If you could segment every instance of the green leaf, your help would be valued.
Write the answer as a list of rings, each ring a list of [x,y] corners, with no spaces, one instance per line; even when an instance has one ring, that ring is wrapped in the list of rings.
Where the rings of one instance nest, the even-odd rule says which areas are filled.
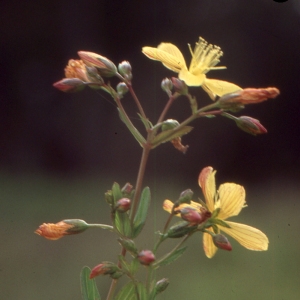
[[[123,197],[120,187],[118,183],[114,182],[113,186],[112,187],[113,198],[114,204],[114,206],[119,199],[123,198]]]
[[[134,284],[131,282],[130,282],[123,286],[123,287],[119,292],[114,299],[115,300],[137,300],[136,291]]]
[[[145,138],[140,134],[140,133],[126,117],[127,116],[124,116],[123,112],[118,108],[120,118],[125,124],[134,137],[139,143],[142,147],[146,142]]]
[[[142,192],[141,195],[138,208],[134,218],[133,225],[133,237],[136,237],[141,231],[145,223],[147,217],[148,209],[150,205],[151,197],[150,189],[149,187],[145,187]]]
[[[132,231],[131,224],[128,213],[126,212],[124,213],[116,211],[114,217],[115,215],[114,222],[115,220],[115,225],[118,231],[123,235],[130,238],[132,237]]]
[[[166,254],[164,257],[157,262],[153,264],[153,267],[156,269],[162,266],[168,265],[169,264],[173,262],[179,258],[184,252],[187,248],[187,246],[182,248],[181,248],[171,253]]]
[[[139,296],[139,300],[148,300],[147,293],[147,291],[145,287],[142,283],[137,283],[137,287]]]
[[[143,123],[146,129],[151,129],[153,126],[151,122],[147,119],[143,117],[143,116],[138,113],[138,115]]]
[[[175,129],[163,131],[156,136],[153,140],[151,144],[152,144],[152,149],[158,146],[159,144],[164,143],[170,141],[174,139],[190,132],[193,128],[194,127],[189,126],[185,126],[177,130],[175,127]]]
[[[85,300],[101,300],[101,298],[96,285],[95,280],[96,279],[89,279],[89,276],[91,272],[91,270],[89,267],[85,266],[81,271],[80,277],[81,287],[81,291],[82,299]]]
[[[133,259],[129,267],[129,270],[132,275],[134,275],[138,269],[140,265],[140,263],[138,259],[136,258],[134,259]]]

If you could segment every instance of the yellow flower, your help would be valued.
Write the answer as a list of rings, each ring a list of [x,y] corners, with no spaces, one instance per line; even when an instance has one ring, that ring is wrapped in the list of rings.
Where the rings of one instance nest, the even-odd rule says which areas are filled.
[[[200,37],[198,42],[195,47],[194,51],[192,50],[190,45],[188,45],[192,56],[191,64],[189,70],[187,67],[183,56],[179,49],[174,45],[170,43],[161,43],[157,48],[149,47],[143,47],[142,52],[151,59],[161,61],[165,67],[179,74],[178,77],[182,80],[189,86],[201,86],[208,94],[214,100],[216,96],[222,96],[225,94],[235,92],[242,88],[230,82],[213,79],[208,79],[205,74],[210,70],[223,69],[227,67],[214,67],[219,63],[219,59],[223,54],[220,48],[207,43],[204,39]]]
[[[203,192],[208,210],[212,213],[217,209],[220,209],[217,218],[225,222],[231,227],[229,228],[216,224],[219,231],[221,230],[238,241],[241,245],[250,250],[262,251],[268,249],[268,238],[263,232],[253,227],[246,225],[229,221],[227,221],[227,218],[238,215],[245,205],[245,191],[243,187],[234,183],[225,183],[220,186],[218,191],[216,190],[215,181],[215,172],[212,167],[206,167],[201,172],[199,176],[198,182]],[[203,233],[203,245],[205,253],[208,258],[212,258],[216,254],[217,248],[213,242],[212,236],[207,233]],[[192,201],[190,205],[186,204],[178,206],[175,211],[178,211],[185,206],[191,206],[200,212],[201,204]],[[170,200],[165,200],[163,207],[166,211],[171,212],[173,204]],[[207,229],[208,230],[212,231],[212,227]]]

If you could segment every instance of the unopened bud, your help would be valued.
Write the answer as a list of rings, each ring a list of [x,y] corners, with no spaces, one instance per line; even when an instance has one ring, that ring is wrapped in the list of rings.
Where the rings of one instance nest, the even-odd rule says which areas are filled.
[[[119,96],[120,97],[122,98],[128,91],[129,90],[127,85],[123,82],[121,82],[117,85],[116,89]]]
[[[170,282],[169,283],[169,279],[165,278],[162,279],[157,282],[156,281],[155,290],[156,294],[158,294],[164,291],[168,286]]]
[[[71,235],[80,233],[86,230],[89,226],[85,221],[78,219],[70,219],[68,220],[64,220],[59,222],[55,224],[51,223],[44,223],[41,225],[39,227],[35,232],[37,234],[46,238],[47,239],[52,240],[56,240],[66,235]]]
[[[113,274],[118,271],[120,271],[120,270],[117,265],[111,262],[109,262],[105,261],[107,262],[102,262],[102,263],[94,267],[91,272],[89,278],[91,279],[99,275],[104,275]]]
[[[113,192],[110,190],[108,190],[105,194],[105,199],[108,204],[112,205],[114,202]]]
[[[96,67],[92,67],[86,66],[86,70],[87,76],[89,80],[89,82],[98,84],[99,86],[104,84],[104,80],[103,79],[99,74]]]
[[[83,51],[79,51],[78,54],[84,63],[88,66],[97,68],[101,76],[107,77],[111,77],[115,75],[117,73],[117,69],[114,63],[105,57],[95,53],[91,52]]]
[[[54,83],[53,86],[58,89],[64,92],[77,92],[83,90],[85,86],[85,83],[81,80],[77,78],[63,78],[63,79],[59,81]]]
[[[118,65],[118,69],[121,75],[129,81],[133,80],[132,79],[132,68],[129,62],[128,61],[124,61],[122,62]]]
[[[178,201],[175,202],[181,204],[183,203],[187,203],[188,205],[191,201],[194,193],[193,192],[191,189],[188,189],[184,191],[180,194]]]
[[[137,257],[140,263],[147,266],[151,264],[151,263],[155,261],[155,257],[153,253],[151,252],[153,251],[147,250],[142,250],[138,255]]]
[[[163,131],[170,130],[175,128],[179,126],[180,125],[178,121],[173,119],[168,119],[164,121],[161,128],[162,130]]]
[[[241,116],[237,118],[236,117],[235,121],[238,127],[244,131],[253,135],[262,134],[263,134],[267,133],[267,129],[260,123],[260,121],[251,117],[245,116]]]
[[[121,191],[124,196],[126,195],[130,195],[133,190],[133,186],[129,183],[127,183],[122,187]]]
[[[169,97],[173,94],[172,93],[171,91],[173,87],[173,83],[172,82],[169,78],[164,78],[166,79],[163,79],[161,83],[161,87],[163,90],[164,91],[167,93]]]
[[[217,234],[212,237],[214,245],[218,248],[224,250],[231,251],[232,249],[232,247],[228,240],[224,235],[220,234]]]
[[[134,256],[137,256],[138,252],[137,254],[137,249],[133,240],[125,238],[118,238],[119,243],[128,251]]]
[[[188,222],[184,221],[171,226],[165,235],[165,237],[172,238],[180,238],[193,231],[197,229],[197,226],[190,226],[192,225]]]
[[[128,211],[130,208],[131,204],[131,200],[127,198],[122,198],[120,199],[116,202],[116,204],[115,209],[120,212],[122,213]]]
[[[187,95],[188,93],[188,88],[184,81],[181,80],[175,77],[172,77],[171,79],[175,90],[176,92],[182,95]]]
[[[201,214],[194,209],[195,208],[190,207],[186,207],[182,209],[181,210],[181,218],[186,221],[193,225],[199,224],[203,222],[204,220],[204,219]]]

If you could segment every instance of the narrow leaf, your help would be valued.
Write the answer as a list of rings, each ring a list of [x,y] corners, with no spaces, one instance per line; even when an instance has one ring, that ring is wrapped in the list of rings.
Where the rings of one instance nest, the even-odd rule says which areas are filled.
[[[143,117],[143,116],[138,113],[138,115],[143,123],[146,129],[151,129],[153,126],[151,122],[147,119]]]
[[[172,253],[169,253],[164,256],[166,257],[164,257],[158,261],[159,262],[153,264],[154,269],[155,268],[159,268],[159,267],[167,265],[173,262],[179,258],[184,252],[187,248],[188,247],[185,247],[178,249]]]
[[[101,300],[100,295],[97,288],[96,284],[95,279],[89,279],[89,276],[91,272],[91,270],[89,267],[85,266],[81,271],[80,277],[81,287],[81,291],[82,299],[85,300]]]
[[[226,222],[220,219],[214,218],[215,219],[211,219],[210,221],[215,224],[228,228],[231,228]]]
[[[149,187],[145,187],[142,192],[141,195],[138,208],[136,214],[134,218],[133,227],[133,237],[136,237],[141,231],[145,223],[147,217],[148,209],[150,205],[151,197],[150,189]]]
[[[158,146],[159,144],[164,143],[170,141],[174,139],[190,132],[193,128],[194,127],[189,126],[185,126],[177,130],[176,128],[171,130],[167,130],[163,131],[160,133],[153,139],[152,144],[152,148],[154,148]]]
[[[139,143],[143,148],[143,144],[147,143],[145,139],[140,133],[133,125],[124,115],[120,109],[118,108],[120,118],[125,124],[134,137]]]
[[[123,235],[129,238],[133,237],[132,236],[132,234],[131,223],[128,215],[127,212],[124,213],[116,211],[115,213],[115,217],[114,222],[115,220],[115,225],[118,231]]]
[[[130,282],[123,286],[123,287],[119,292],[114,299],[115,300],[137,300],[136,291],[134,284],[131,282]]]

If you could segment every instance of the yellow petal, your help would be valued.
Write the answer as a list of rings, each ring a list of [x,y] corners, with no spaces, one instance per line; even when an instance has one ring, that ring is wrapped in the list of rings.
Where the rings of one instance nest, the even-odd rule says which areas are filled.
[[[201,188],[205,198],[207,206],[210,212],[213,212],[214,208],[214,199],[216,191],[215,179],[215,175],[216,171],[215,170],[214,172],[212,167],[205,167],[200,173],[198,179],[198,183]]]
[[[179,79],[183,80],[186,84],[188,86],[201,86],[203,83],[206,77],[204,74],[195,75],[191,73],[186,69],[188,68],[183,68],[179,73]]]
[[[174,205],[173,202],[169,201],[171,200],[166,199],[163,203],[163,209],[168,212],[171,213],[173,206]]]
[[[232,237],[240,243],[241,245],[250,250],[262,251],[268,249],[268,245],[269,241],[267,237],[264,233],[257,229],[253,227],[246,225],[238,223],[226,221],[231,228],[227,228],[220,226],[217,227]]]
[[[229,217],[233,216],[238,215],[245,204],[245,189],[241,186],[237,184],[233,183],[226,183],[221,185],[220,184],[219,193],[219,198],[216,204],[216,207],[220,207],[221,209],[218,218],[222,219],[226,219]]]
[[[187,203],[182,204],[177,207],[176,206],[175,212],[177,212],[181,210],[186,207],[190,207],[195,209],[199,212],[201,212],[201,207],[203,206],[199,203],[193,201],[192,200],[190,204],[185,204]],[[163,209],[168,212],[171,213],[174,203],[171,201],[167,199],[166,199],[163,204]],[[179,213],[178,216],[180,217]]]
[[[212,258],[215,254],[217,250],[217,247],[214,245],[211,234],[205,233],[203,235],[203,246],[205,254],[208,258]],[[210,228],[207,230],[213,231]]]
[[[221,97],[222,96],[228,93],[232,93],[242,89],[242,88],[232,83],[225,81],[213,79],[207,79],[206,77],[204,84],[203,83],[203,88],[210,93],[214,94]]]
[[[162,61],[163,65],[175,72],[178,73],[182,68],[186,68],[185,60],[184,59],[181,53],[177,47],[172,44],[168,43],[162,43],[156,48],[148,47],[144,47],[142,48],[142,52],[149,58],[155,60]]]

